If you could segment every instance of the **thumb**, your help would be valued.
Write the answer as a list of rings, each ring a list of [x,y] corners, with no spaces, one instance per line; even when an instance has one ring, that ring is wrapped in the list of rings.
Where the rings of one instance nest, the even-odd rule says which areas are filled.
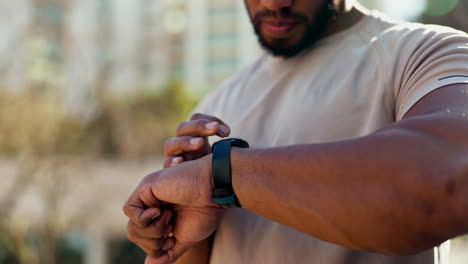
[[[160,262],[157,262],[155,258],[148,255],[145,260],[144,264],[157,264]]]

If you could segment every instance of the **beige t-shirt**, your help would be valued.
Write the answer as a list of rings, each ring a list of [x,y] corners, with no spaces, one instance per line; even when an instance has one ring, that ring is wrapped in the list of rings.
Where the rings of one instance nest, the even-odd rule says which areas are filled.
[[[253,147],[269,147],[310,143],[325,143],[368,135],[383,127],[400,120],[411,107],[426,94],[440,87],[457,83],[468,83],[468,36],[462,32],[445,27],[396,22],[377,12],[372,12],[351,28],[322,40],[312,50],[292,59],[285,60],[264,54],[253,64],[227,81],[203,100],[196,111],[217,116],[232,127],[232,136],[246,139]],[[365,264],[406,263],[433,264],[433,250],[411,257],[392,257],[350,250],[318,239],[256,215],[244,209],[228,209],[216,233],[211,260],[211,264],[282,263]]]

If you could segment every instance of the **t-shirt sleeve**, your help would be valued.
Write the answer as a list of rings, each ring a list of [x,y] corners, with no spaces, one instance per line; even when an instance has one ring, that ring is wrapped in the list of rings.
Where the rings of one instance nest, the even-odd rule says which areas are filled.
[[[395,98],[395,113],[396,121],[401,120],[404,116],[418,101],[431,92],[437,89],[448,85],[465,83],[468,84],[468,36],[463,32],[444,27],[434,26],[411,31],[402,40],[400,51],[403,58],[395,66],[398,68],[395,80],[392,84]]]

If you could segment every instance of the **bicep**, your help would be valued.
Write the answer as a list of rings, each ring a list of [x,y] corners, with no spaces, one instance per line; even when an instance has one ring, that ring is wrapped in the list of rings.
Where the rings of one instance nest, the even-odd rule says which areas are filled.
[[[435,114],[442,114],[447,117],[452,118],[456,118],[468,122],[468,84],[453,84],[451,85],[445,86],[435,90],[425,96],[414,105],[412,107],[405,115],[402,119],[406,119],[424,115]]]
[[[468,148],[468,84],[455,84],[442,87],[426,95],[414,105],[407,113],[400,122],[395,123],[397,127],[419,133],[421,135],[425,135],[426,139],[430,139],[431,144],[440,143],[439,148],[448,147],[451,151],[455,151],[465,159]]]

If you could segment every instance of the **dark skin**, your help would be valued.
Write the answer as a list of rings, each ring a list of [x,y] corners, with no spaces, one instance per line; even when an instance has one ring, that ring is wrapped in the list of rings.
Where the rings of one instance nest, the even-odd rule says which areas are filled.
[[[243,206],[254,213],[327,241],[354,249],[376,252],[389,255],[408,255],[430,248],[450,238],[468,232],[468,166],[468,85],[452,85],[436,90],[419,101],[405,116],[403,120],[365,137],[335,143],[291,146],[279,148],[255,149],[233,149],[232,156],[234,188]],[[222,137],[230,135],[228,125],[214,117],[198,114],[178,128],[176,137],[165,145],[166,169],[146,176],[140,185],[124,206],[124,211],[129,217],[129,238],[144,249],[149,256],[145,263],[171,263],[180,258],[178,263],[208,263],[211,245],[211,236],[217,225],[223,210],[211,201],[211,157],[206,137],[217,134]],[[305,0],[247,0],[252,13],[262,7],[274,10],[290,6],[300,10],[313,9],[316,2]],[[341,25],[352,25],[362,14],[350,8],[326,29],[329,34],[340,30]],[[173,213],[172,225],[156,224],[165,222],[167,215],[159,216],[162,201],[168,203],[171,209],[164,214]],[[289,38],[293,41],[302,27],[298,26]],[[216,122],[211,128],[207,128],[207,123]],[[198,139],[198,143],[191,144],[190,139]],[[168,238],[168,230],[172,231],[173,236]]]
[[[349,248],[391,255],[411,255],[430,248],[448,239],[468,232],[468,143],[468,96],[463,96],[468,90],[468,85],[459,84],[440,88],[420,100],[405,116],[403,120],[365,137],[333,143],[260,149],[233,149],[231,157],[233,168],[233,185],[242,205],[249,211],[316,237]],[[168,250],[161,258],[149,258],[148,263],[171,263],[191,247],[208,238],[218,224],[210,218],[220,210],[211,200],[212,189],[210,180],[211,154],[197,160],[185,162],[171,168],[148,175],[123,209],[131,220],[140,223],[144,210],[136,211],[131,209],[142,193],[147,193],[150,201],[163,201],[198,208],[193,217],[201,221],[208,220],[212,223],[203,230],[185,230],[189,233],[175,233],[175,246],[189,235],[193,240]],[[174,229],[185,224],[176,220]],[[188,192],[180,195],[184,188]]]
[[[451,85],[435,91],[416,104],[403,120],[366,137],[331,144],[304,145],[258,150],[235,149],[232,156],[234,188],[242,204],[246,209],[264,217],[291,227],[321,239],[353,249],[376,252],[388,255],[408,255],[417,253],[435,246],[448,239],[468,232],[468,121],[468,99],[461,90],[468,91],[468,85]]]
[[[148,255],[145,263],[171,263],[188,249],[191,249],[179,259],[177,263],[208,263],[210,254],[212,239],[210,235],[214,230],[223,210],[214,204],[207,206],[174,205],[171,210],[165,210],[162,216],[158,217],[160,210],[154,208],[161,207],[161,202],[148,192],[139,192],[138,198],[134,200],[130,199],[124,207],[124,211],[132,215],[139,215],[139,217],[129,220],[127,228],[129,240],[139,245]],[[186,161],[198,159],[211,153],[211,148],[206,137],[215,135],[226,138],[230,133],[230,128],[218,118],[201,114],[194,114],[189,121],[181,123],[177,128],[176,137],[167,140],[164,150],[166,159],[164,165],[165,169],[182,163]],[[172,210],[176,213],[175,219],[177,227],[174,231],[171,224],[164,224]],[[191,232],[195,230],[204,230],[209,229],[208,233]],[[200,241],[199,236],[206,238]],[[144,179],[141,185],[146,185]],[[177,252],[172,255],[168,252]],[[157,220],[151,220],[154,216]],[[200,223],[208,223],[206,226]]]

